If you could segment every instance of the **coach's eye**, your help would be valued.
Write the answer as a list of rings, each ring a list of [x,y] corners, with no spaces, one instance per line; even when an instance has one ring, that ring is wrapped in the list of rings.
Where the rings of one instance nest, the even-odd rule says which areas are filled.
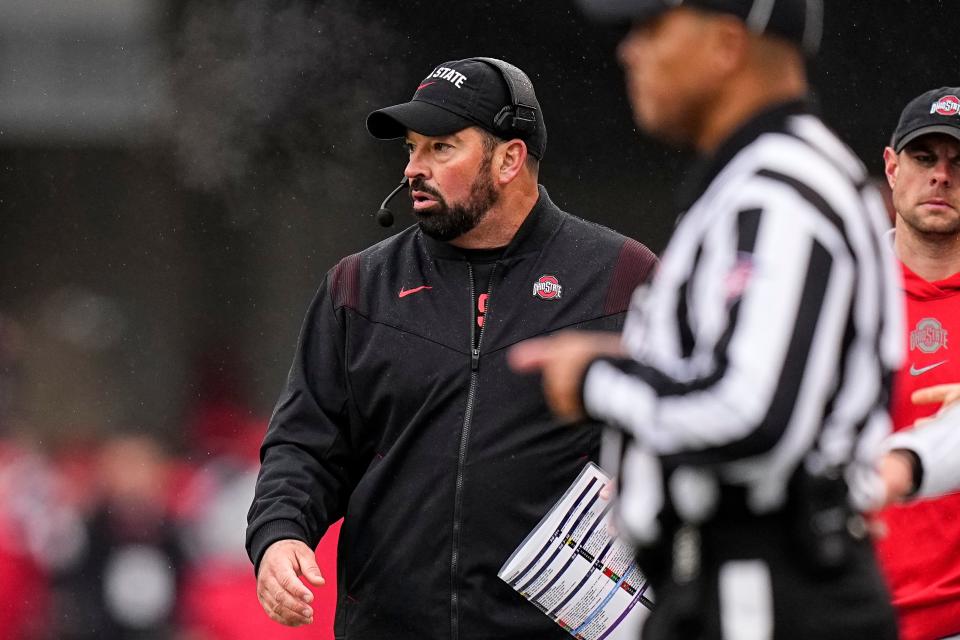
[[[452,149],[452,145],[446,143],[438,142],[434,142],[433,145],[435,151],[440,152]]]

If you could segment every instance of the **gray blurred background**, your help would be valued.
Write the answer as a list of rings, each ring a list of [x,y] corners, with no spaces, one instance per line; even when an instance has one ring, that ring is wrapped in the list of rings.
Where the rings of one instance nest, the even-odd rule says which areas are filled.
[[[672,198],[688,157],[641,136],[633,129],[613,51],[619,33],[586,24],[569,0],[502,0],[493,2],[208,0],[0,0],[0,434],[27,436],[53,446],[130,429],[156,436],[175,448],[183,444],[186,418],[200,404],[223,400],[259,417],[268,413],[286,373],[304,309],[325,271],[340,258],[403,228],[411,219],[401,212],[393,231],[378,228],[371,215],[400,177],[405,157],[400,144],[371,140],[363,120],[372,109],[408,99],[421,78],[441,61],[477,55],[502,57],[525,69],[534,80],[551,136],[541,178],[560,207],[634,236],[659,252],[673,224]],[[960,46],[954,34],[960,22],[958,2],[903,0],[883,3],[828,2],[823,56],[812,68],[823,114],[879,176],[881,151],[905,102],[929,87],[960,84]]]

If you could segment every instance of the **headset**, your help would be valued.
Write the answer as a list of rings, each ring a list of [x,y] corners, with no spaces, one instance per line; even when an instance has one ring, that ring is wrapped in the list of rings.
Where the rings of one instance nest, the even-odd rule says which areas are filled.
[[[535,133],[538,125],[537,102],[533,85],[528,76],[516,66],[499,59],[487,57],[477,57],[471,59],[483,62],[496,69],[504,80],[508,88],[511,104],[503,107],[495,117],[493,123],[497,133],[506,138],[525,138]],[[378,223],[385,228],[393,225],[394,217],[388,206],[390,201],[402,190],[408,187],[408,181],[404,177],[398,186],[384,199],[375,217]]]
[[[533,84],[527,75],[517,67],[500,59],[485,57],[472,58],[483,62],[495,68],[503,78],[509,90],[511,104],[503,107],[494,119],[494,125],[496,129],[507,137],[525,137],[535,133],[538,122],[537,105]]]

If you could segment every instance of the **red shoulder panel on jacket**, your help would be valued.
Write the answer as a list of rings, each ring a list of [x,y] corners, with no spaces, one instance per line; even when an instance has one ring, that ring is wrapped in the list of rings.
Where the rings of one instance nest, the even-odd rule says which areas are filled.
[[[353,254],[342,259],[334,268],[331,278],[331,296],[335,308],[346,307],[357,310],[359,302],[359,282],[360,254]]]
[[[645,246],[635,240],[628,238],[624,242],[617,260],[608,290],[604,307],[604,312],[608,314],[623,312],[627,310],[632,295],[637,286],[646,283],[652,278],[657,262],[657,256]]]

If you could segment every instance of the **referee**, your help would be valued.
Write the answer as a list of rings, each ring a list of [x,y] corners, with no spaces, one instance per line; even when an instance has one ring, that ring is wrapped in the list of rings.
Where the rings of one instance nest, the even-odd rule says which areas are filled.
[[[682,215],[649,292],[636,298],[624,330],[624,355],[609,352],[590,334],[567,333],[518,345],[511,355],[516,369],[542,373],[545,393],[555,413],[571,422],[588,416],[608,422],[620,435],[620,529],[638,543],[639,562],[654,586],[655,605],[642,633],[644,640],[727,639],[882,640],[896,638],[894,615],[858,510],[874,506],[883,495],[875,467],[878,439],[890,431],[887,410],[890,376],[901,360],[900,301],[892,259],[881,238],[885,225],[883,206],[858,158],[817,118],[807,100],[806,57],[815,54],[821,36],[821,0],[580,0],[590,15],[633,23],[618,51],[636,121],[650,135],[694,146],[703,158],[683,193]]]

